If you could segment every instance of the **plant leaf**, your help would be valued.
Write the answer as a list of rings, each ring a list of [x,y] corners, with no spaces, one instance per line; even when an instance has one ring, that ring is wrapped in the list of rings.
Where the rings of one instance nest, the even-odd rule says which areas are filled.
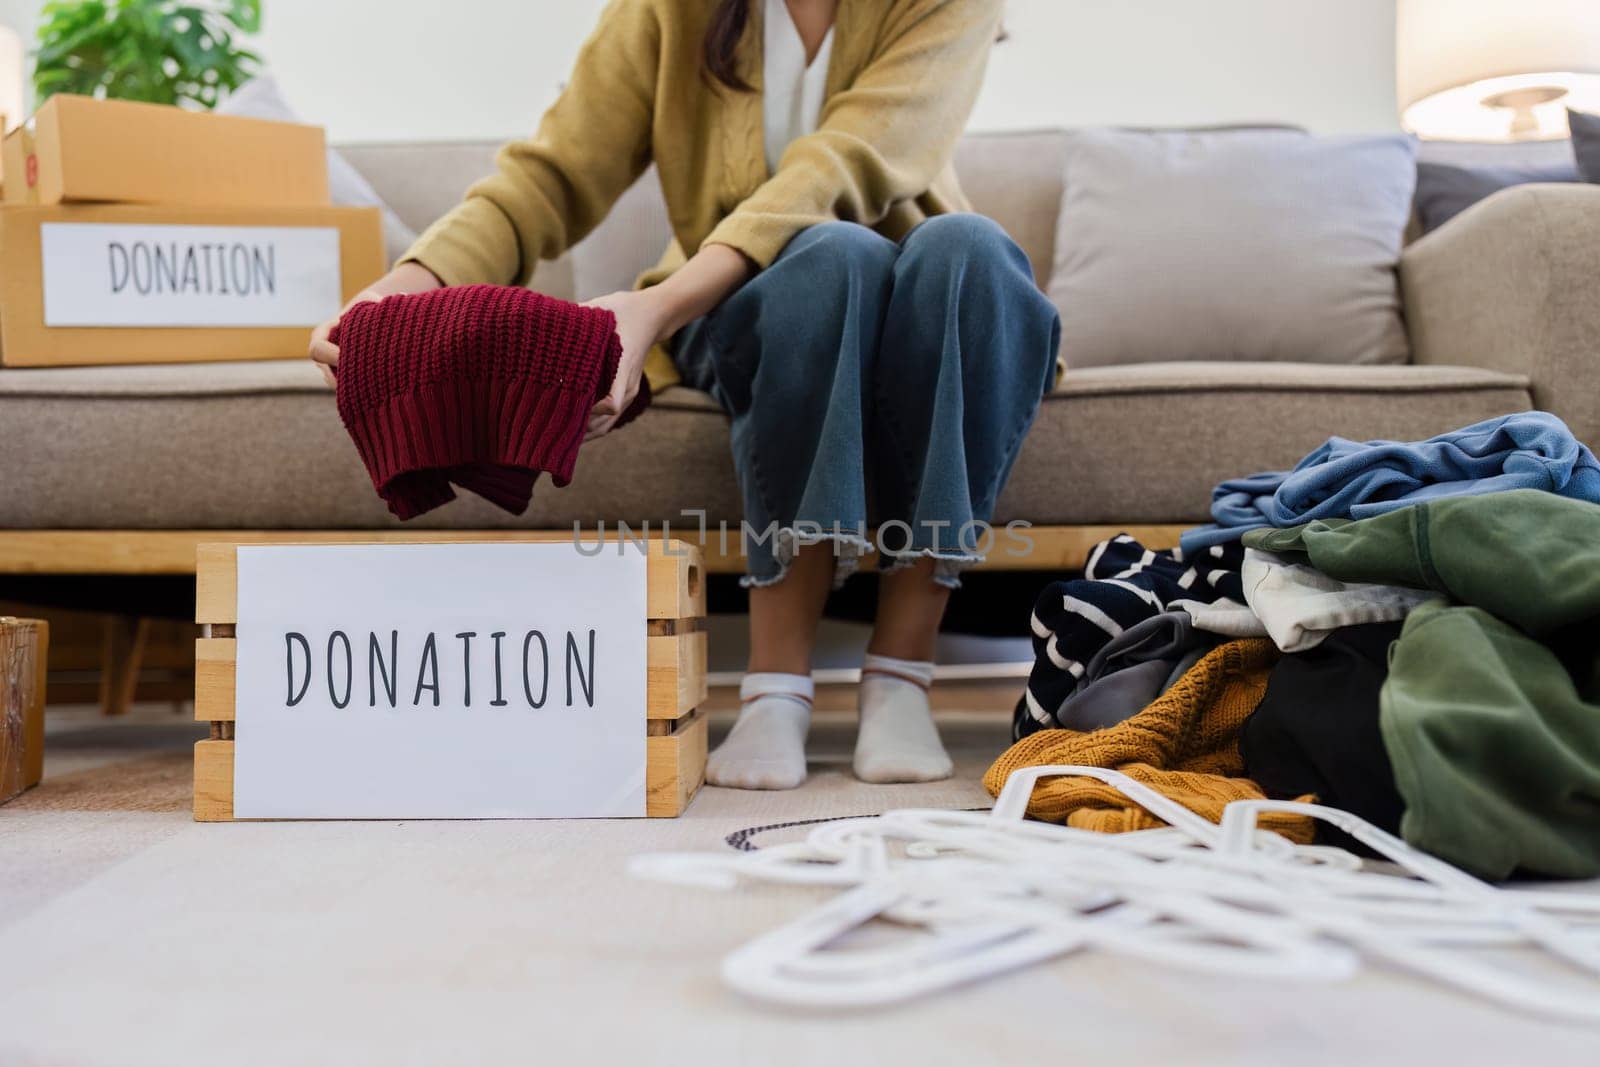
[[[241,32],[248,34],[260,33],[262,15],[261,0],[229,0],[227,16]]]
[[[243,45],[242,38],[260,31],[261,0],[189,0],[50,0],[42,5],[36,33],[34,88],[39,102],[57,92],[76,92],[98,96],[210,107],[260,69],[260,57]]]

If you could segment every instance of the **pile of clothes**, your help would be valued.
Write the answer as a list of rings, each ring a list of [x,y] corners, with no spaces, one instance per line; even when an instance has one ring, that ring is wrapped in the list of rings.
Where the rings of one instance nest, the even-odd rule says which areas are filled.
[[[1176,551],[1150,551],[1124,535],[1096,548],[1081,579],[1053,583],[1041,594],[1033,618],[1037,662],[1014,719],[1015,743],[988,772],[985,784],[996,794],[1016,767],[1063,763],[1115,767],[1214,819],[1235,798],[1311,799],[1355,814],[1482,878],[1600,876],[1600,463],[1558,418],[1535,412],[1504,416],[1418,443],[1329,441],[1292,470],[1223,482],[1214,492],[1213,525],[1191,530]],[[1120,795],[1085,779],[1054,779],[1036,789],[1030,814],[1084,828],[1125,831],[1159,824]],[[1281,815],[1269,827],[1299,841],[1352,842],[1299,816]]]

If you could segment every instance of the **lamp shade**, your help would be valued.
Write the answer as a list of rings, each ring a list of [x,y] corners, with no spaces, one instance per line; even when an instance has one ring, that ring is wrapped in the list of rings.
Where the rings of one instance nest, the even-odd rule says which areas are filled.
[[[1554,138],[1567,136],[1566,108],[1600,111],[1600,0],[1397,0],[1397,87],[1404,126],[1421,137],[1488,141]]]
[[[25,96],[24,80],[25,74],[24,50],[22,42],[16,32],[8,27],[0,26],[0,114],[3,118],[3,128],[8,129],[22,123],[26,117],[24,100]]]

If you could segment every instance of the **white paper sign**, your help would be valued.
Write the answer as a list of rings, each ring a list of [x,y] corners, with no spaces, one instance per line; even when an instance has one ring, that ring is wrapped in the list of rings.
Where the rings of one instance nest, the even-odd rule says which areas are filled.
[[[240,819],[633,817],[645,815],[646,743],[646,558],[634,548],[586,558],[571,544],[279,546],[239,547],[234,812]]]
[[[45,326],[54,327],[310,327],[335,315],[341,306],[340,231],[331,227],[68,223],[42,223],[41,250]]]

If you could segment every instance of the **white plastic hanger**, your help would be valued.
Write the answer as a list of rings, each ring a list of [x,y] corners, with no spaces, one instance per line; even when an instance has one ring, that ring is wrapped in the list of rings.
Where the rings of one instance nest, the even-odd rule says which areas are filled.
[[[1579,988],[1515,976],[1471,956],[1462,947],[1521,944],[1558,957],[1589,974],[1600,973],[1600,897],[1492,887],[1341,810],[1292,802],[1236,801],[1217,826],[1122,773],[1096,767],[1048,766],[1014,772],[989,813],[909,809],[815,825],[804,841],[748,853],[645,856],[629,865],[633,874],[695,886],[730,888],[742,879],[842,889],[835,898],[739,948],[724,961],[723,976],[732,988],[766,1001],[812,1007],[870,1006],[902,1001],[1086,949],[1116,952],[1156,963],[1247,977],[1333,981],[1354,973],[1364,955],[1522,1010],[1567,1019],[1600,1021],[1600,984]],[[1041,779],[1074,774],[1105,782],[1170,825],[1169,829],[1109,835],[1023,819],[1033,788]],[[1398,866],[1399,874],[1374,870],[1343,849],[1295,844],[1255,825],[1262,811],[1289,812],[1333,823]],[[867,933],[886,930],[895,936],[861,947]]]

